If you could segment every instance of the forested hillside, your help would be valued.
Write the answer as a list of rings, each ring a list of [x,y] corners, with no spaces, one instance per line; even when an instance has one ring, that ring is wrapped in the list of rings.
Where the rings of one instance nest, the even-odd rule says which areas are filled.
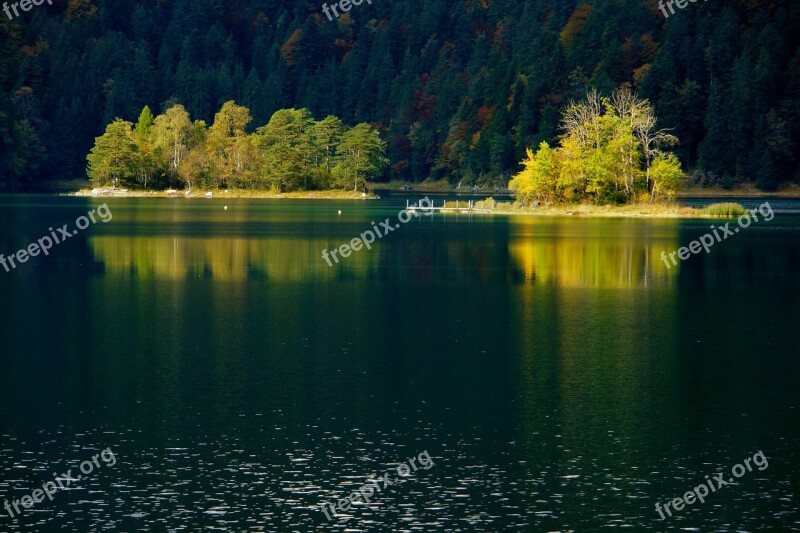
[[[53,0],[11,21],[0,15],[0,180],[18,185],[41,180],[86,177],[86,155],[115,116],[134,123],[146,104],[159,114],[180,103],[192,117],[210,124],[223,104],[232,100],[250,110],[253,125],[264,125],[278,109],[308,108],[318,121],[333,114],[350,127],[365,121],[381,132],[390,164],[383,178],[419,181],[431,177],[471,183],[480,180],[506,183],[531,148],[557,140],[560,115],[570,100],[580,100],[591,86],[606,95],[625,83],[652,102],[660,127],[669,129],[680,140],[674,152],[702,183],[727,185],[750,179],[766,190],[799,178],[800,141],[800,1],[716,0],[692,3],[665,19],[654,1],[632,0],[564,1],[542,0],[372,0],[329,22],[319,3],[287,0]]]

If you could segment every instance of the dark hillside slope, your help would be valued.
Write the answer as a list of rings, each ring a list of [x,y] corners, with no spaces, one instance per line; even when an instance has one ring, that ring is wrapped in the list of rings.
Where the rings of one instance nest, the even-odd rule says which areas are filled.
[[[682,142],[677,150],[684,167],[703,172],[705,182],[729,184],[748,178],[767,190],[799,177],[796,170],[800,149],[800,1],[718,0],[690,3],[666,19],[652,0],[601,0],[589,3],[545,0],[371,0],[330,21],[322,12],[322,2],[243,0],[55,0],[53,6],[38,6],[11,22],[0,12],[0,180],[18,182],[85,176],[86,153],[114,116],[134,121],[146,103],[159,113],[170,103],[182,102],[194,118],[210,121],[223,102],[233,99],[251,109],[255,125],[265,124],[275,109],[307,106],[318,119],[332,113],[351,125],[366,120],[382,130],[389,143],[391,169],[385,178],[419,181],[430,176],[468,183],[480,178],[509,179],[528,148],[558,135],[558,115],[567,100],[580,98],[589,85],[606,92],[626,82],[654,103],[663,127],[671,127]]]

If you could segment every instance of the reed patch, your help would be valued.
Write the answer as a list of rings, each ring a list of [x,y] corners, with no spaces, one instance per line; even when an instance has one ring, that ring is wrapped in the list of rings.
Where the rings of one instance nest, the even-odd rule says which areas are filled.
[[[774,217],[774,213],[768,201],[760,206],[745,212],[738,217],[737,221],[739,227],[730,228],[730,222],[720,226],[711,225],[712,232],[704,234],[697,240],[693,241],[686,247],[682,247],[667,254],[663,249],[661,253],[661,259],[669,270],[673,266],[677,266],[676,254],[680,260],[688,260],[691,254],[699,254],[701,250],[705,250],[705,253],[710,253],[713,245],[720,242],[740,232],[740,229],[745,229],[749,227],[753,221],[758,222],[758,213],[762,216],[764,221],[771,221]],[[725,208],[725,213],[730,212],[729,208]],[[672,264],[671,266],[668,257]]]

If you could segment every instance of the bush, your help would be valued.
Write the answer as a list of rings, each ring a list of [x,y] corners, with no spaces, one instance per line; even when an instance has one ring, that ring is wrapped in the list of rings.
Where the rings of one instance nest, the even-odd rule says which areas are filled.
[[[731,190],[735,183],[735,179],[729,174],[724,174],[719,183],[722,188],[726,190]]]
[[[723,217],[737,217],[744,214],[747,214],[747,210],[744,207],[737,203],[729,202],[724,203],[716,203],[706,206],[703,210],[704,213],[712,216]]]
[[[493,209],[496,204],[495,200],[491,196],[482,200],[474,202],[474,207],[478,209]]]

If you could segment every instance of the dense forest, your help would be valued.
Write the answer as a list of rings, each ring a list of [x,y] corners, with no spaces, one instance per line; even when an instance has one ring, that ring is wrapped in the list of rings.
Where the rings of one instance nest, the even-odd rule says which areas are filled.
[[[252,121],[248,135],[282,109],[308,109],[316,121],[333,115],[350,127],[365,123],[381,133],[390,163],[380,178],[417,182],[430,177],[469,184],[480,180],[505,185],[520,169],[528,149],[559,143],[561,118],[570,101],[580,101],[592,87],[605,96],[626,83],[652,104],[661,127],[680,140],[673,150],[696,182],[711,185],[753,181],[766,190],[800,178],[796,167],[800,148],[800,1],[716,0],[692,3],[665,19],[654,1],[633,0],[563,1],[541,0],[418,0],[365,2],[330,22],[316,2],[285,0],[54,0],[10,20],[0,16],[0,183],[14,187],[51,179],[86,178],[86,155],[116,117],[133,124],[147,105],[158,115],[181,104],[194,120],[212,124],[215,115],[228,100],[248,108]]]

